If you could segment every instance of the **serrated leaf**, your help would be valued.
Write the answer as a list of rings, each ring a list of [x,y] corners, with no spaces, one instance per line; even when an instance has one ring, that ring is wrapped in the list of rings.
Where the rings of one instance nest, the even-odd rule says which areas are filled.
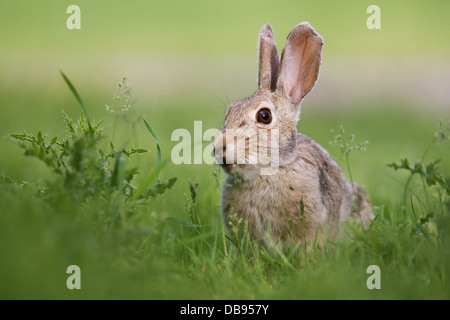
[[[174,177],[164,182],[157,182],[151,189],[151,193],[153,193],[155,195],[159,194],[163,194],[166,190],[170,189],[175,183],[177,179],[178,178]]]
[[[159,174],[159,173],[168,162],[168,160],[165,160],[165,161],[155,168],[151,173],[136,190],[133,194],[132,199],[130,200],[134,201],[140,197],[150,186],[155,180]]]
[[[125,181],[127,181],[129,183],[138,172],[138,168],[137,167],[133,167],[135,168],[132,168],[128,170],[127,171],[125,175]]]
[[[28,137],[30,136],[26,134],[10,134],[11,137],[17,139],[17,140],[28,141],[34,141]]]
[[[148,150],[140,148],[134,149],[136,148],[132,148],[131,151],[131,153],[144,153],[148,152]]]
[[[144,153],[148,152],[147,150],[139,148],[135,149],[135,148],[130,149],[132,150],[124,150],[124,153],[128,156],[132,156],[130,155]]]

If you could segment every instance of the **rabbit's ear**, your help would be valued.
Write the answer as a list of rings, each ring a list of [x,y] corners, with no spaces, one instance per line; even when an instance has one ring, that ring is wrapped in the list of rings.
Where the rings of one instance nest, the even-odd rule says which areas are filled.
[[[275,91],[279,66],[279,59],[276,45],[274,39],[273,31],[270,24],[266,24],[261,28],[258,40],[259,56],[259,64],[258,87],[260,89]]]
[[[285,43],[281,58],[281,64],[277,82],[277,90],[290,100],[292,104],[297,107],[303,98],[314,86],[318,77],[321,58],[321,54],[323,41],[321,37],[306,21],[297,25],[289,34]]]

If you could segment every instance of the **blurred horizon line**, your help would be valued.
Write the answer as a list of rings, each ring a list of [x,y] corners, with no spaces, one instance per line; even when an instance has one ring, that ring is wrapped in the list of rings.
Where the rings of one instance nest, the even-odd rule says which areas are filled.
[[[112,56],[108,59],[97,57],[79,59],[76,64],[69,58],[46,57],[41,59],[33,55],[27,59],[11,60],[0,59],[3,77],[0,81],[0,92],[14,91],[19,86],[23,89],[31,90],[48,87],[44,90],[59,89],[63,85],[59,73],[60,68],[79,86],[96,90],[113,89],[123,76],[127,77],[131,87],[141,100],[157,98],[161,100],[194,96],[214,95],[229,102],[243,98],[256,90],[257,61],[244,56],[229,56],[211,59],[201,59],[187,55],[181,55],[162,58],[158,57],[137,57],[125,60],[117,56]],[[402,101],[413,106],[434,109],[450,108],[450,91],[448,87],[450,80],[450,61],[444,60],[414,59],[399,60],[382,58],[362,59],[332,59],[326,56],[322,63],[319,79],[314,89],[307,95],[305,103],[325,108],[366,101],[368,105],[391,99]]]

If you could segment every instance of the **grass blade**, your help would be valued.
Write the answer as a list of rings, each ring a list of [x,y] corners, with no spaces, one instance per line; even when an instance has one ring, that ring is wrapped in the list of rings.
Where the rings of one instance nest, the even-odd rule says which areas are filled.
[[[159,143],[156,135],[154,131],[149,124],[144,118],[143,120],[149,132],[155,141],[157,145],[157,156],[156,165],[158,168],[161,164],[161,151]]]
[[[167,217],[165,220],[166,221],[174,223],[187,227],[192,227],[196,228],[201,227],[206,227],[206,225],[202,225],[196,224],[186,220],[169,216],[171,217]]]
[[[149,123],[144,119],[143,120],[147,128],[147,129],[155,141],[157,146],[157,152],[156,167],[153,171],[135,191],[133,194],[132,199],[134,201],[139,198],[142,194],[144,192],[154,183],[155,179],[159,179],[159,174],[162,169],[169,161],[168,159],[162,162],[161,157],[161,151],[159,143],[156,135],[154,131],[151,127]]]

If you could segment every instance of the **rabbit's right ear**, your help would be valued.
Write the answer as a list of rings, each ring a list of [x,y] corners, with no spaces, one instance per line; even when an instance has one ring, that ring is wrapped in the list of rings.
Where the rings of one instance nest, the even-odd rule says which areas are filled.
[[[273,31],[270,24],[266,24],[261,28],[258,40],[259,44],[258,46],[259,50],[259,64],[258,87],[260,89],[274,91],[276,87],[279,65],[279,59],[276,44],[275,44]]]
[[[309,23],[304,22],[297,25],[288,36],[281,57],[281,64],[277,84],[277,90],[287,98],[296,109],[303,98],[314,86],[318,77],[321,58],[322,46],[323,42],[322,38],[313,28]]]

